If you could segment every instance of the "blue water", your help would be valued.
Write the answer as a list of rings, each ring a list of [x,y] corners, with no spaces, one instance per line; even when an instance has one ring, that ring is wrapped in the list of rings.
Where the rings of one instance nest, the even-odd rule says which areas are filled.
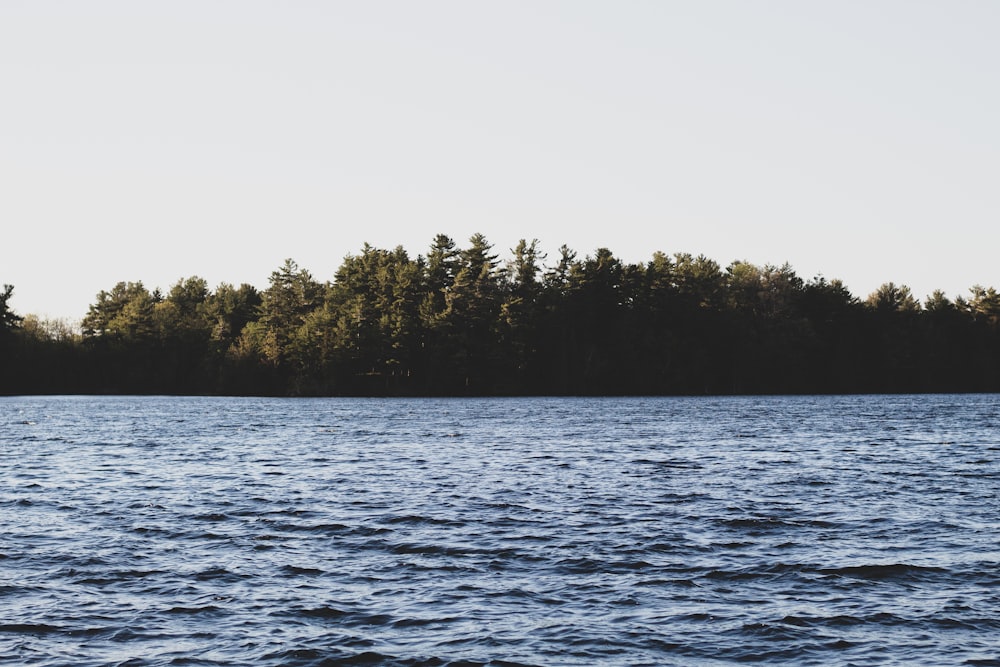
[[[723,665],[736,663],[814,665],[1000,665],[1000,395],[959,396],[407,400],[126,397],[0,398],[0,664],[55,665]]]

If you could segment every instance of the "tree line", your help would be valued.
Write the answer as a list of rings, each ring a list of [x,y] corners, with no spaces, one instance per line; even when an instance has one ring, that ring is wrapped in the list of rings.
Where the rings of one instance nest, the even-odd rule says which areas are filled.
[[[97,295],[79,329],[10,311],[11,285],[0,291],[0,393],[122,393],[264,395],[611,395],[1000,391],[1000,297],[994,288],[972,287],[969,296],[951,300],[938,290],[921,304],[906,286],[887,283],[863,300],[852,295],[839,280],[801,279],[791,268],[736,261],[724,268],[704,255],[654,253],[647,263],[624,263],[605,247],[581,258],[565,245],[551,261],[539,251],[538,241],[521,240],[503,263],[482,234],[473,235],[464,248],[444,234],[435,237],[427,253],[412,257],[401,247],[390,250],[367,246],[345,258],[330,281],[320,282],[290,259],[271,274],[267,288],[224,283],[213,289],[200,277],[182,278],[165,293],[136,282],[121,282]]]

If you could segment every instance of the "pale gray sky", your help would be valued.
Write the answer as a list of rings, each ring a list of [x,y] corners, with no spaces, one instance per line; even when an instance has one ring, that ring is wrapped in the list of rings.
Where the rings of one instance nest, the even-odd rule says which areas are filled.
[[[647,261],[654,251],[703,253],[719,262],[790,263],[802,277],[840,278],[860,297],[889,280],[910,285],[920,299],[937,287],[956,297],[976,283],[1000,287],[1000,76],[1000,3],[990,0],[682,1],[212,1],[3,0],[0,11],[0,283],[15,284],[14,310],[52,317],[81,318],[98,291],[126,279],[165,289],[184,276],[267,287],[267,276],[289,256],[324,281],[365,242],[423,254],[436,233],[447,233],[462,246],[473,232],[483,232],[504,259],[519,238],[536,238],[552,258],[564,242],[584,256],[605,245],[625,261]]]

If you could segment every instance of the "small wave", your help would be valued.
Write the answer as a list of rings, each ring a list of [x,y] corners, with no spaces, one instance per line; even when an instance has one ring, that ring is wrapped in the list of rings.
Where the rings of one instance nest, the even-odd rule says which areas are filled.
[[[399,628],[422,627],[428,626],[445,625],[461,622],[463,619],[457,617],[445,616],[443,617],[419,618],[402,618],[397,620],[392,623],[392,627]]]
[[[353,528],[345,524],[339,523],[297,524],[284,523],[276,526],[276,528],[292,531],[306,532],[315,535],[332,535],[339,534],[353,530]]]
[[[729,570],[715,568],[709,570],[703,574],[703,578],[710,580],[729,581],[774,580],[788,576],[796,576],[809,572],[808,568],[797,564],[775,563],[766,564],[762,563],[760,566]]]
[[[675,579],[654,577],[654,578],[643,579],[636,582],[637,586],[656,588],[669,588],[673,587],[694,588],[699,588],[700,586],[697,582],[692,579],[686,578],[673,578]]]
[[[294,618],[328,620],[336,620],[338,626],[349,627],[365,626],[386,627],[393,625],[396,620],[393,616],[387,614],[371,613],[349,610],[331,606],[320,606],[322,607],[302,608],[279,612],[273,615]]]
[[[895,626],[900,624],[901,619],[892,614],[881,612],[863,617],[843,614],[828,616],[789,615],[782,618],[780,622],[787,625],[809,628],[818,627],[830,627],[841,628],[872,624]]]
[[[130,642],[149,638],[150,635],[143,632],[134,630],[131,628],[123,628],[114,632],[110,635],[109,639],[116,642]]]
[[[159,570],[124,570],[120,571],[116,571],[103,575],[99,573],[90,572],[86,573],[79,573],[85,576],[75,580],[75,583],[81,584],[102,586],[107,585],[113,585],[132,580],[139,580],[151,577],[164,575],[169,573]]]
[[[286,565],[281,568],[281,571],[288,575],[301,576],[305,575],[308,576],[322,575],[325,571],[315,568],[303,567],[291,565]]]
[[[200,581],[214,581],[216,580],[234,582],[246,579],[248,575],[239,574],[222,567],[214,567],[195,573],[194,578]]]
[[[402,659],[394,656],[370,650],[357,653],[352,653],[339,649],[322,650],[297,648],[270,653],[263,656],[261,661],[291,667],[319,667],[356,666],[409,667],[532,667],[503,661],[481,662],[463,660],[454,662],[448,662],[435,657]]]
[[[171,538],[181,536],[183,533],[171,530],[169,530],[156,526],[149,526],[139,525],[131,528],[132,531],[138,534],[146,536],[163,536]]]
[[[353,613],[338,608],[327,606],[313,608],[301,609],[291,613],[294,615],[299,615],[304,617],[315,618],[333,619],[342,618],[350,615]]]
[[[189,534],[190,539],[201,540],[227,541],[232,539],[232,535],[217,533],[209,531],[206,532]]]
[[[391,524],[437,525],[452,526],[464,526],[466,522],[448,519],[419,515],[409,514],[390,518],[387,522]]]
[[[756,517],[724,518],[715,518],[716,523],[729,528],[741,530],[747,530],[751,532],[760,531],[770,531],[797,527],[795,523],[790,522],[773,517]]]
[[[83,628],[69,629],[64,631],[67,636],[76,637],[93,638],[110,637],[116,630],[116,628],[110,627],[85,627]]]
[[[656,566],[644,560],[606,560],[581,557],[579,558],[570,558],[561,560],[556,564],[558,569],[565,572],[576,574],[617,573],[638,572],[656,568]]]
[[[779,623],[757,622],[753,623],[745,623],[737,630],[731,631],[743,635],[750,635],[761,638],[765,638],[770,641],[795,642],[795,641],[812,638],[812,634],[808,630],[795,626]]]
[[[663,460],[644,458],[638,458],[631,461],[633,464],[646,465],[662,468],[685,469],[695,470],[703,468],[702,464],[692,461],[676,459],[663,459]]]
[[[212,614],[216,612],[222,611],[222,608],[214,605],[203,605],[205,606],[192,607],[176,606],[166,610],[165,613],[169,614],[186,615],[191,615]]]
[[[455,557],[462,557],[478,553],[479,554],[492,553],[488,550],[425,544],[417,544],[405,543],[392,546],[391,551],[396,554],[405,555],[425,555],[432,556],[437,555]]]
[[[944,568],[929,566],[923,566],[901,563],[891,564],[871,564],[833,568],[824,568],[817,571],[823,575],[877,581],[884,581],[902,579],[924,579],[949,572]]]
[[[14,623],[10,624],[0,624],[0,632],[7,633],[41,635],[45,635],[63,632],[63,629],[57,626],[41,623]]]

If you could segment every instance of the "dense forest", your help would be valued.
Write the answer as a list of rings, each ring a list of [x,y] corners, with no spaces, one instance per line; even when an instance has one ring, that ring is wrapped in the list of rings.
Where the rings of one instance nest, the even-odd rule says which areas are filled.
[[[939,291],[920,304],[907,287],[888,282],[862,301],[836,280],[799,278],[789,265],[760,267],[740,260],[723,267],[703,255],[655,253],[647,264],[625,264],[604,247],[581,259],[565,245],[551,261],[540,253],[537,241],[521,241],[504,263],[479,233],[462,249],[447,235],[437,235],[426,254],[411,258],[402,247],[386,250],[365,245],[358,254],[346,256],[330,282],[320,282],[290,259],[272,273],[266,289],[222,283],[212,292],[203,278],[180,279],[166,294],[137,282],[122,282],[98,294],[79,328],[10,311],[11,285],[0,292],[0,393],[125,393],[259,395],[553,395],[915,392],[1000,391],[1000,297],[994,288],[972,287],[969,296],[950,300]]]

